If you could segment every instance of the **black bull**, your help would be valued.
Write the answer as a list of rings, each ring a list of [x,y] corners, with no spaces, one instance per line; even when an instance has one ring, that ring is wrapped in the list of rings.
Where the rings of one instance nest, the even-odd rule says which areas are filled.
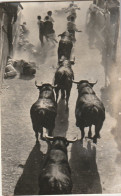
[[[40,172],[39,181],[39,195],[46,195],[65,194],[71,194],[72,187],[71,172],[70,167],[68,161],[67,150],[67,146],[71,143],[75,142],[78,139],[72,140],[67,140],[66,138],[60,137],[50,137],[46,140],[49,142],[52,141],[52,143],[46,159],[42,171]]]
[[[62,56],[66,57],[67,59],[68,60],[69,60],[71,55],[71,51],[73,47],[73,43],[70,41],[64,41],[60,40],[58,50],[58,60],[60,60]]]
[[[41,140],[43,136],[43,127],[47,129],[49,133],[49,135],[52,135],[52,132],[55,126],[55,119],[57,112],[55,98],[53,89],[54,87],[50,84],[43,84],[42,86],[38,86],[36,85],[39,90],[40,91],[38,100],[33,104],[30,110],[31,119],[32,121],[33,129],[35,132],[36,139],[38,142],[38,133],[41,133]]]
[[[76,118],[76,126],[80,128],[82,137],[81,138],[82,141],[85,135],[84,130],[85,127],[89,127],[88,138],[92,139],[93,139],[93,143],[97,143],[97,138],[100,138],[100,134],[99,133],[102,127],[103,123],[103,122],[105,119],[105,109],[102,102],[99,99],[96,95],[92,88],[93,87],[95,83],[90,83],[87,81],[81,81],[77,83],[78,92],[78,96],[76,104],[75,114]],[[91,127],[93,125],[95,125],[95,134],[92,138]]]
[[[68,110],[68,103],[69,99],[72,86],[72,80],[74,79],[74,75],[73,71],[71,67],[71,62],[69,60],[65,60],[62,62],[62,66],[57,69],[55,73],[54,84],[56,86],[55,90],[56,96],[56,104],[58,99],[59,94],[59,90],[61,90],[61,98],[64,99],[65,97],[65,92],[66,94],[66,107]]]

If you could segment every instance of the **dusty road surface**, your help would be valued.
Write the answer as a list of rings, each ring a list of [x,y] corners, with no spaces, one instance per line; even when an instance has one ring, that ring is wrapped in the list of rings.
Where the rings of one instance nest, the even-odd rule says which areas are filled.
[[[52,82],[57,65],[57,50],[58,44],[54,46],[45,42],[45,45],[42,50],[38,36],[37,15],[41,15],[43,19],[49,9],[53,11],[53,17],[55,21],[54,26],[56,34],[57,35],[65,31],[67,21],[66,20],[67,15],[63,13],[55,13],[54,10],[59,10],[64,7],[68,7],[69,3],[53,2],[55,3],[49,2],[46,3],[23,3],[23,13],[22,21],[26,21],[29,31],[30,31],[28,39],[35,46],[36,54],[32,54],[25,50],[16,48],[14,55],[14,58],[35,61],[37,64],[37,72],[35,78],[21,78],[19,75],[13,79],[7,79],[3,81],[2,98],[2,181],[3,195],[6,196],[15,194],[24,195],[34,195],[38,194],[38,176],[43,164],[44,158],[47,151],[47,145],[44,141],[40,141],[40,145],[36,145],[34,131],[33,132],[30,116],[30,106],[37,100],[39,93],[35,85],[35,79],[40,83],[41,81],[46,82]],[[84,139],[83,146],[79,140],[73,144],[69,145],[68,152],[69,163],[71,167],[72,174],[73,188],[72,193],[75,194],[90,193],[94,194],[99,193],[121,193],[121,133],[120,129],[121,109],[121,98],[119,93],[121,88],[120,55],[119,57],[120,52],[118,50],[117,61],[111,68],[110,86],[104,89],[105,79],[105,75],[104,68],[101,63],[101,59],[102,57],[100,52],[96,47],[90,50],[88,43],[88,38],[85,32],[85,25],[86,13],[89,6],[90,2],[78,2],[78,6],[82,9],[77,11],[77,16],[76,23],[77,27],[83,31],[82,33],[76,33],[75,54],[76,61],[73,69],[75,77],[75,81],[86,79],[90,81],[98,81],[94,88],[95,91],[98,97],[102,99],[106,109],[106,119],[101,131],[101,139],[99,139],[97,145],[93,144],[91,140]],[[75,107],[77,96],[77,88],[74,83],[73,86],[69,102],[69,111],[65,112],[65,102],[59,99],[58,106],[58,114],[56,120],[56,126],[54,131],[54,135],[59,135],[71,138],[76,136],[81,137],[80,131],[75,124]]]

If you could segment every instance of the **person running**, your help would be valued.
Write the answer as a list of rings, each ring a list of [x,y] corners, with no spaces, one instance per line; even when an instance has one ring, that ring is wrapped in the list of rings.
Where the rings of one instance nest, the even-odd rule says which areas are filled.
[[[49,20],[49,16],[47,16],[45,17],[44,28],[44,34],[46,38],[47,41],[51,40],[51,41],[53,44],[58,43],[55,37],[55,32],[53,28],[53,23]]]
[[[68,18],[67,16],[67,20],[71,20],[70,19],[73,15],[74,19],[75,20],[77,16],[76,14],[76,10],[80,10],[80,8],[73,5],[75,4],[73,3],[72,2],[66,10],[65,13],[69,13]]]
[[[86,31],[88,35],[89,41],[89,45],[90,49],[91,49],[95,48],[93,47],[95,43],[97,36],[97,31],[99,27],[99,19],[97,18],[97,14],[100,13],[103,17],[104,13],[104,10],[101,8],[97,6],[96,1],[97,0],[93,0],[93,3],[91,3],[87,12],[86,17]]]
[[[44,32],[44,23],[41,19],[41,16],[37,16],[38,22],[37,22],[39,29],[39,37],[41,44],[42,47],[44,44],[43,40]]]
[[[79,30],[76,28],[75,19],[72,15],[69,21],[68,19],[67,28],[68,32],[72,34],[73,36],[73,41],[76,41],[75,36],[75,32],[81,32],[83,31]]]
[[[49,18],[49,21],[54,22],[54,19],[52,17],[52,11],[48,11],[47,14]]]

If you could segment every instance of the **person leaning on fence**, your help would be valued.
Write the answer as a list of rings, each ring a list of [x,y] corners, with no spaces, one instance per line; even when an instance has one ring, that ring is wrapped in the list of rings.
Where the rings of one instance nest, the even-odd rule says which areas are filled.
[[[44,23],[41,19],[41,16],[37,16],[38,22],[37,22],[39,29],[39,37],[41,44],[42,47],[44,43],[43,41],[44,31]]]
[[[58,43],[56,39],[55,32],[53,28],[53,23],[50,21],[48,16],[45,17],[44,28],[44,34],[46,38],[47,42],[48,41],[50,40],[53,44]]]
[[[76,26],[75,21],[74,23],[75,20],[73,16],[69,19],[71,20],[68,20],[67,27],[68,32],[72,34],[73,36],[73,41],[76,41],[75,36],[75,32],[82,32],[82,31],[77,29]]]

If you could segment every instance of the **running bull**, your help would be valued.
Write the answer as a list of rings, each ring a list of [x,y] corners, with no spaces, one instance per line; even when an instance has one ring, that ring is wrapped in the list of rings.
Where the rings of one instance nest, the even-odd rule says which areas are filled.
[[[47,157],[45,161],[44,166],[41,172],[40,171],[39,182],[39,195],[48,195],[67,194],[71,194],[72,188],[71,172],[70,167],[68,162],[67,147],[69,144],[74,142],[77,141],[77,138],[73,139],[75,140],[67,140],[66,138],[62,137],[54,137],[46,136],[45,138],[47,142],[51,145],[47,155]]]
[[[59,90],[61,90],[61,98],[64,99],[65,97],[65,91],[66,93],[66,109],[68,109],[68,103],[69,99],[72,86],[72,80],[74,79],[74,75],[73,71],[71,67],[71,62],[69,60],[65,60],[62,62],[62,66],[60,66],[57,70],[55,74],[54,83],[55,87],[56,86],[55,90],[56,96],[56,104],[58,99],[59,94]]]
[[[76,126],[80,128],[81,132],[81,139],[82,141],[85,135],[84,130],[85,127],[89,127],[88,138],[93,139],[93,143],[97,143],[97,138],[100,138],[100,131],[102,127],[103,123],[105,119],[105,109],[103,104],[96,95],[93,89],[93,86],[98,82],[94,83],[90,83],[86,80],[81,80],[83,81],[77,82],[72,81],[77,84],[78,94],[75,111],[76,121]],[[95,125],[95,134],[92,138],[91,126],[94,125]]]
[[[62,56],[64,56],[69,60],[70,60],[72,49],[73,48],[72,35],[67,31],[63,33],[59,35],[57,35],[61,37],[61,40],[59,41],[58,54],[58,62],[60,60]]]
[[[54,88],[51,84],[47,83],[45,83],[39,86],[38,87],[37,82],[35,82],[36,87],[39,89],[39,97],[37,101],[33,104],[30,110],[30,114],[32,122],[33,128],[33,129],[35,132],[36,141],[38,141],[38,133],[42,134],[41,135],[41,140],[43,137],[43,127],[46,128],[50,136],[52,135],[53,130],[55,126],[55,119],[57,112],[56,104],[55,99],[53,88]]]

